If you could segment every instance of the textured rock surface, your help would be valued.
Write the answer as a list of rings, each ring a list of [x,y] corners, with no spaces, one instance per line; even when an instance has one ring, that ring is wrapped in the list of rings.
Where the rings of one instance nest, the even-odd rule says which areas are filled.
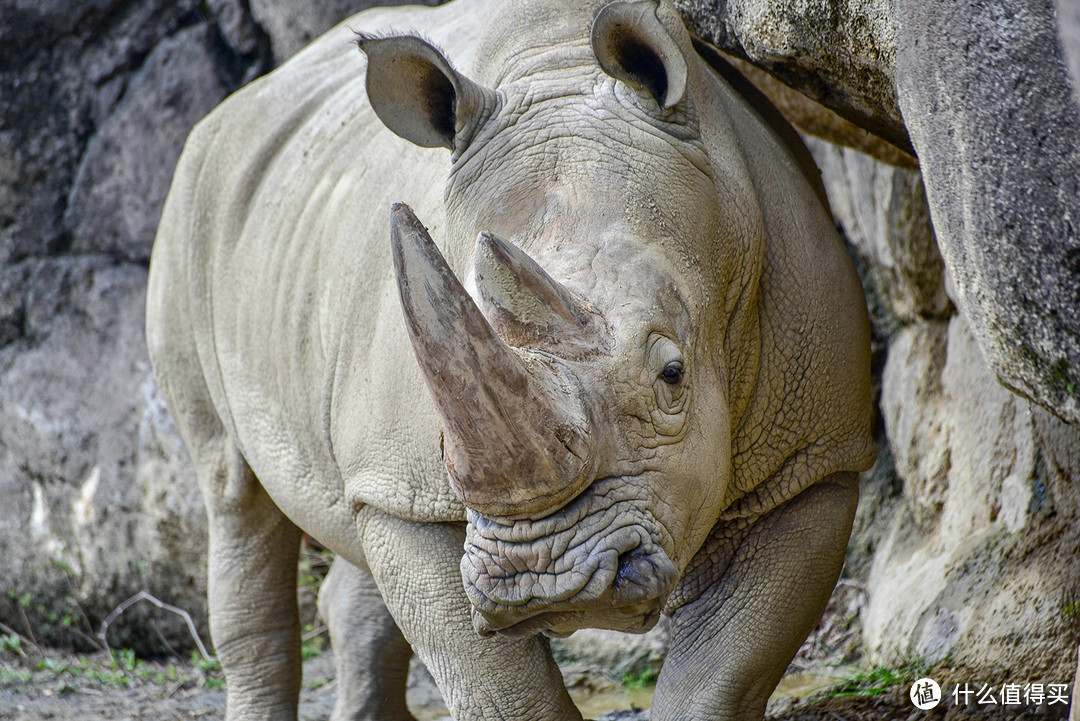
[[[143,264],[148,262],[158,216],[171,180],[170,170],[175,164],[191,126],[223,99],[234,83],[224,79],[215,64],[212,27],[205,23],[179,31],[158,43],[128,81],[122,97],[90,138],[78,168],[64,217],[72,236],[72,253],[102,253]]]
[[[1002,387],[989,370],[961,312],[958,316],[950,298],[958,294],[948,281],[930,222],[927,201],[918,172],[884,165],[864,155],[810,138],[807,142],[820,166],[836,219],[860,261],[874,320],[876,358],[883,358],[880,405],[886,436],[876,469],[864,475],[860,507],[848,555],[848,574],[866,592],[855,610],[862,623],[867,662],[889,665],[918,654],[937,660],[948,654],[951,662],[979,674],[1010,674],[1057,683],[1069,680],[1078,628],[1073,595],[1080,573],[1074,550],[1080,543],[1075,521],[1080,503],[1076,471],[1080,456],[1080,431]]]
[[[963,316],[944,322],[920,323],[904,329],[892,345],[884,374],[882,407],[898,474],[903,482],[903,499],[893,514],[887,535],[875,554],[867,582],[869,601],[864,616],[864,639],[872,658],[885,663],[916,653],[937,660],[949,655],[951,663],[986,673],[1021,674],[1025,679],[1059,683],[1072,677],[1078,626],[1073,595],[1080,580],[1080,562],[1075,553],[1080,537],[1075,521],[1080,505],[1076,485],[1080,477],[1080,431],[1000,386],[985,364]]]
[[[722,52],[725,59],[732,64],[766,96],[796,128],[817,138],[860,151],[886,163],[914,170],[919,166],[915,157],[861,127],[800,92],[784,84],[768,73],[747,61]]]
[[[898,0],[897,80],[901,107],[922,168],[939,243],[963,310],[990,366],[1007,385],[1047,406],[1075,425],[1080,421],[1080,212],[1080,114],[1059,40],[1053,0],[941,3],[934,0]]]
[[[693,31],[727,52],[749,60],[785,83],[902,149],[911,151],[895,90],[895,25],[892,0],[865,2],[842,0],[807,2],[799,0],[676,0],[676,4]]]
[[[403,0],[384,2],[359,2],[355,0],[322,0],[318,2],[283,2],[279,0],[249,0],[253,19],[270,34],[274,58],[279,63],[299,50],[320,34],[361,7],[402,4],[439,5],[441,0]]]
[[[142,336],[146,264],[172,170],[189,128],[229,92],[272,66],[271,47],[294,47],[300,35],[320,33],[349,12],[374,4],[363,0],[305,2],[303,24],[262,26],[259,17],[284,17],[297,6],[287,0],[262,0],[257,17],[245,0],[90,0],[0,0],[0,271],[0,499],[0,556],[0,621],[45,641],[88,644],[99,623],[122,600],[142,589],[188,610],[202,623],[205,615],[205,522],[188,459],[153,383]],[[191,645],[186,629],[179,619],[141,603],[110,626],[109,642],[158,652],[170,644]]]
[[[617,680],[629,676],[656,675],[659,671],[670,640],[670,626],[668,618],[664,617],[648,634],[634,635],[599,629],[587,629],[577,632],[566,638],[552,640],[551,646],[557,661],[588,665],[597,669]]]
[[[0,349],[0,407],[4,410],[0,433],[0,494],[6,501],[0,519],[0,542],[6,561],[0,569],[0,587],[10,592],[0,600],[6,622],[25,632],[17,602],[21,597],[29,618],[42,620],[35,634],[56,641],[67,632],[64,619],[82,634],[97,631],[79,617],[103,618],[123,597],[143,589],[197,613],[203,608],[202,549],[205,532],[200,501],[188,470],[188,461],[154,388],[145,354],[141,315],[145,292],[145,269],[101,256],[27,260],[1,272],[5,298],[15,300],[15,307],[3,309],[19,333]],[[137,608],[109,635],[112,643],[137,644],[151,620],[146,608]],[[162,633],[175,644],[181,629],[174,618],[159,619]]]

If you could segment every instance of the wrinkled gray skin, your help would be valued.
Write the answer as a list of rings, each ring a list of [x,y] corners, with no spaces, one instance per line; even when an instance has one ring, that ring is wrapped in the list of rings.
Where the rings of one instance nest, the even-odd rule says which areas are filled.
[[[651,710],[654,721],[761,717],[768,694],[822,611],[839,572],[856,502],[855,472],[871,463],[868,323],[860,286],[827,212],[792,152],[700,57],[670,4],[461,0],[448,6],[372,11],[349,20],[359,39],[368,61],[366,88],[350,30],[337,28],[273,74],[236,94],[195,128],[179,165],[153,253],[148,298],[148,341],[158,380],[195,461],[209,516],[211,628],[229,682],[228,719],[295,718],[300,666],[294,574],[302,530],[339,554],[321,598],[341,664],[337,719],[406,719],[404,672],[413,651],[428,665],[456,719],[578,719],[545,640],[590,625],[642,632],[670,613],[673,637]],[[444,52],[402,31],[415,30]]]

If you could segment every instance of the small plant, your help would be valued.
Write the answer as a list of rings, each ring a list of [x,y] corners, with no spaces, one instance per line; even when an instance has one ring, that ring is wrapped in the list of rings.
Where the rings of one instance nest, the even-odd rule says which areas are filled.
[[[202,677],[199,681],[199,685],[207,689],[219,689],[224,687],[225,682],[220,663],[216,657],[206,658],[202,656],[197,652],[193,650],[191,657],[193,666],[201,672]],[[174,670],[170,666],[170,671]]]
[[[31,606],[32,600],[32,595],[28,593],[19,595],[15,590],[8,590],[7,594],[9,598],[16,602],[20,609],[25,609]]]
[[[222,669],[220,663],[216,657],[205,658],[196,651],[191,651],[191,660],[194,667],[205,674],[216,673],[220,673]]]
[[[320,656],[324,653],[326,644],[326,639],[325,635],[317,635],[310,638],[306,638],[302,640],[301,649],[301,654],[302,660],[306,660]]]
[[[45,674],[54,679],[88,679],[103,687],[129,687],[138,680],[164,684],[168,678],[177,679],[175,669],[169,667],[170,674],[164,673],[140,659],[129,649],[112,649],[106,658],[99,654],[96,659],[81,656],[72,661],[64,661],[48,656],[37,662],[37,672]]]
[[[38,662],[37,666],[39,670],[46,671],[58,676],[67,672],[69,668],[69,665],[50,657],[47,657]]]
[[[107,687],[129,687],[132,679],[123,672],[102,667],[90,667],[85,670],[85,677],[96,681],[99,685]]]
[[[136,658],[134,650],[129,649],[112,649],[110,665],[113,670],[124,672],[133,672],[142,663]]]
[[[298,563],[298,587],[307,589],[313,594],[317,594],[323,580],[327,574],[334,558],[334,554],[310,539],[306,539],[302,546]]]
[[[0,652],[12,653],[21,656],[25,656],[22,646],[22,640],[20,636],[14,633],[0,635]]]
[[[199,680],[199,685],[208,689],[216,689],[223,688],[225,684],[225,679],[223,675],[220,663],[216,657],[207,658],[202,656],[196,651],[192,651],[191,658],[193,666],[200,671],[202,676]]]
[[[868,670],[858,670],[844,675],[825,695],[832,698],[849,697],[862,697],[879,695],[896,686],[909,684],[928,675],[932,670],[933,666],[923,658],[916,656],[896,667],[878,666]]]
[[[655,683],[658,674],[654,670],[651,669],[636,673],[629,673],[623,676],[620,682],[625,688],[632,690],[639,690]]]
[[[31,671],[23,669],[8,669],[4,668],[0,670],[0,685],[16,683],[20,685],[29,683],[33,680],[33,675]]]

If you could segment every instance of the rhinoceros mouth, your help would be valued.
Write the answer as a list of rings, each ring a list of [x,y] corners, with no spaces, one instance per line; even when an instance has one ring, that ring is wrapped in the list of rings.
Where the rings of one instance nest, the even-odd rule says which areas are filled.
[[[660,616],[660,611],[656,604],[639,604],[631,607],[608,609],[597,609],[590,612],[543,612],[507,626],[493,626],[490,620],[474,609],[473,613],[474,627],[482,637],[497,634],[511,638],[521,638],[539,634],[552,638],[562,638],[582,628],[601,628],[633,633],[645,633],[655,626]]]
[[[565,635],[579,628],[595,627],[644,632],[656,622],[660,610],[679,574],[665,549],[667,536],[649,509],[649,504],[617,479],[598,480],[569,505],[551,515],[535,521],[501,522],[470,512],[461,569],[466,593],[474,608],[474,625],[481,634],[497,632],[514,636],[535,634]]]

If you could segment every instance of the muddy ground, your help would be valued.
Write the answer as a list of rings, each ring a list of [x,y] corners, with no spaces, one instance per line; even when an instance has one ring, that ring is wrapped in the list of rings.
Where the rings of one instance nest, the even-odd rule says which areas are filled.
[[[80,656],[36,649],[19,649],[19,653],[0,650],[0,719],[23,721],[119,721],[127,719],[174,721],[193,719],[216,721],[224,718],[225,696],[221,674],[211,665],[189,661],[147,662],[119,652],[111,662],[105,653]],[[839,697],[823,696],[820,683],[817,690],[798,683],[786,685],[801,697],[776,697],[770,704],[769,721],[958,721],[962,719],[1026,719],[1054,721],[1068,717],[1066,705],[956,707],[948,697],[936,710],[918,711],[908,698],[909,684],[896,684],[874,694]],[[565,673],[575,699],[587,717],[615,721],[640,721],[646,718],[651,688],[629,689],[594,669],[572,668]],[[330,717],[336,692],[332,656],[327,652],[305,661],[300,721],[324,721]],[[409,695],[410,706],[420,721],[449,718],[431,679],[421,667],[414,669]]]

